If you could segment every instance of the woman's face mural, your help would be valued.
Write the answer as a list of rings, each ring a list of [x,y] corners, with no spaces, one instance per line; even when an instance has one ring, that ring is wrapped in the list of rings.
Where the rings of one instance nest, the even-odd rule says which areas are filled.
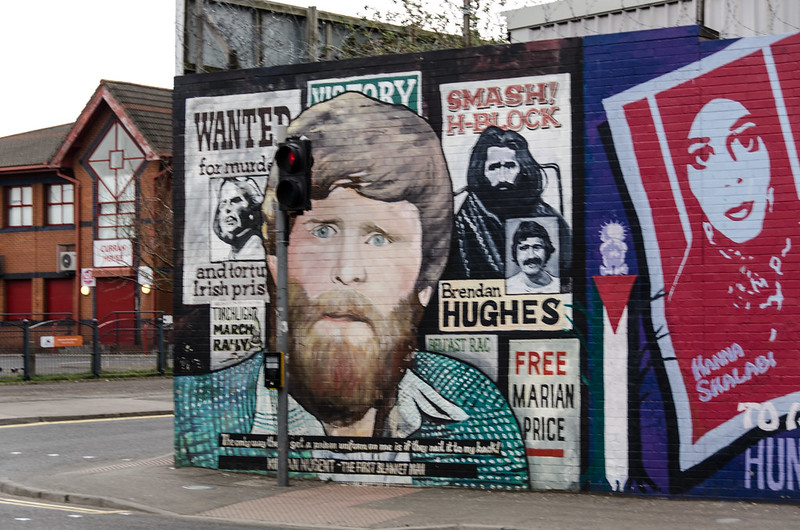
[[[750,113],[741,103],[728,99],[714,99],[706,104],[695,117],[689,133],[689,148],[690,161],[687,167],[689,185],[709,223],[724,236],[737,243],[743,243],[752,239],[760,234],[770,200],[770,159],[766,146]]]

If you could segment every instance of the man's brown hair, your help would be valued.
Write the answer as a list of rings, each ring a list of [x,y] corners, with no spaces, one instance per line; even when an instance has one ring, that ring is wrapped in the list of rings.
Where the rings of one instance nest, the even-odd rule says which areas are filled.
[[[422,266],[417,281],[418,290],[435,285],[446,263],[451,239],[453,209],[452,186],[439,139],[429,124],[407,107],[384,103],[356,92],[347,92],[308,108],[290,123],[287,135],[306,136],[311,141],[313,160],[311,196],[313,200],[324,199],[335,188],[351,188],[364,197],[387,202],[408,201],[419,210],[422,228]],[[273,222],[272,201],[264,201],[267,224]],[[268,238],[270,254],[274,254],[274,238]]]

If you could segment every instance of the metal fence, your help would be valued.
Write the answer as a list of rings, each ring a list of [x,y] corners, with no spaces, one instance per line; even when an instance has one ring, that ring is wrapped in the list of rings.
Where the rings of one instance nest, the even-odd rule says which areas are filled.
[[[126,311],[112,313],[101,319],[74,321],[68,315],[36,314],[18,314],[0,313],[0,378],[20,377],[27,381],[37,376],[84,375],[96,377],[135,372],[163,375],[174,366],[170,336],[172,327],[165,324],[164,313],[159,311]]]

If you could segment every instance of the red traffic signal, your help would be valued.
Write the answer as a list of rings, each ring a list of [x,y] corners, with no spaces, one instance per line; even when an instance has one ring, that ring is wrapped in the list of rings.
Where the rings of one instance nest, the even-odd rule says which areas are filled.
[[[291,174],[302,173],[305,171],[306,159],[308,158],[306,146],[302,140],[289,138],[286,142],[279,144],[275,157],[276,162],[280,170]],[[311,142],[304,141],[309,144]]]
[[[310,140],[295,137],[291,137],[279,144],[275,157],[275,161],[279,170],[279,178],[276,190],[276,197],[281,210],[287,211],[300,212],[311,209],[310,191],[311,187],[311,168],[313,161],[311,154],[311,144]]]

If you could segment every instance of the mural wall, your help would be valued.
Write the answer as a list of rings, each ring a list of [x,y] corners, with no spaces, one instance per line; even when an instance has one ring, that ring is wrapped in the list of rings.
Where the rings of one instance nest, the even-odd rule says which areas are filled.
[[[275,351],[276,215],[272,164],[280,126],[311,139],[314,158],[311,211],[291,218],[289,233],[289,469],[292,476],[341,481],[486,488],[584,490],[738,498],[795,499],[800,483],[800,379],[793,332],[799,318],[790,298],[800,288],[794,246],[800,172],[796,140],[800,79],[791,71],[800,42],[797,35],[703,43],[690,27],[638,33],[185,77],[176,79],[176,158],[180,281],[176,303],[176,461],[181,465],[266,473],[277,471],[277,391],[264,385],[264,353]]]

